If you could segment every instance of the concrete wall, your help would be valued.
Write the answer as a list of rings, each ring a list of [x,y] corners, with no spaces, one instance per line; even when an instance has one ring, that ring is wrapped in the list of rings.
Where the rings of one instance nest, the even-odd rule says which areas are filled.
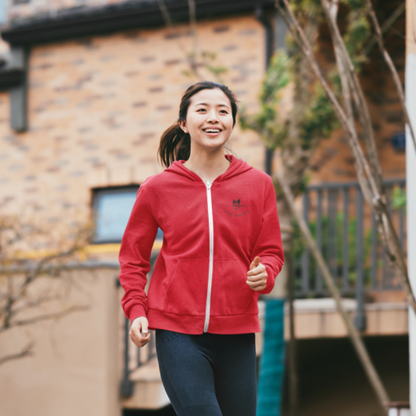
[[[296,339],[333,338],[344,337],[348,336],[345,326],[341,318],[336,309],[335,303],[332,298],[324,298],[320,299],[301,299],[295,300],[294,305],[295,317],[294,321],[295,335]],[[367,320],[367,325],[366,330],[361,332],[362,336],[383,336],[408,335],[408,312],[405,303],[370,303],[365,305],[365,313]],[[356,301],[353,299],[343,299],[344,308],[353,320],[356,312]],[[285,312],[285,339],[290,339],[290,322],[287,308]]]

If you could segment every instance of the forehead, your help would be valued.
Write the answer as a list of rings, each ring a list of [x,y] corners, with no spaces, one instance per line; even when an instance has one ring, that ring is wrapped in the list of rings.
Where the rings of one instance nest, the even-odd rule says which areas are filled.
[[[224,104],[231,108],[231,104],[229,99],[220,88],[216,88],[214,89],[205,89],[200,91],[191,97],[191,105],[196,105],[199,103],[206,103],[212,105],[217,105]]]

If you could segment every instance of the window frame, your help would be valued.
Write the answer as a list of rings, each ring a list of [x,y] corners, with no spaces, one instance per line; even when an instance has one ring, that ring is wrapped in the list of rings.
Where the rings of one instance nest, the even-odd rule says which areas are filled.
[[[136,197],[140,186],[139,184],[132,184],[128,185],[117,186],[103,187],[99,187],[91,188],[91,217],[93,221],[95,227],[97,227],[98,210],[98,206],[99,198],[104,195],[111,195],[124,193],[127,191],[136,191]],[[108,244],[120,244],[122,237],[119,239],[97,239],[96,232],[91,240],[91,244],[97,245]]]

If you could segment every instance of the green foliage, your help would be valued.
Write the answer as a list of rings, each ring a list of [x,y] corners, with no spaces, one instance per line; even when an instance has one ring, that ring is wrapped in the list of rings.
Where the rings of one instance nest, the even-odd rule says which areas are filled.
[[[397,210],[405,209],[403,210],[406,211],[407,196],[405,190],[401,189],[400,187],[396,186],[393,190],[392,195],[392,199],[391,203],[392,209]]]
[[[207,65],[206,68],[209,71],[213,74],[217,76],[226,72],[227,72],[227,68],[224,66],[218,65],[220,66],[215,66]]]
[[[322,18],[323,14],[321,3],[321,0],[292,0],[290,3],[293,11],[297,14],[302,14],[310,18]]]
[[[275,53],[271,59],[270,64],[265,77],[263,81],[260,96],[260,100],[262,103],[274,105],[280,102],[279,91],[288,85],[291,80],[290,65],[289,59],[286,53],[280,50],[279,52]]]
[[[227,67],[220,65],[215,65],[215,61],[218,55],[214,52],[208,51],[200,51],[199,55],[192,51],[187,53],[187,57],[189,69],[182,70],[182,74],[188,77],[199,76],[198,72],[198,68],[202,68],[211,73],[218,82],[223,82],[220,76],[228,71]]]
[[[287,53],[280,51],[274,55],[264,78],[259,96],[260,110],[255,114],[249,115],[243,105],[240,111],[239,123],[242,129],[250,129],[256,131],[262,139],[266,147],[273,151],[278,148],[285,150],[290,153],[290,149],[299,150],[299,146],[305,151],[304,155],[313,155],[307,150],[313,150],[320,140],[329,138],[334,130],[340,126],[333,108],[321,84],[316,80],[309,83],[308,76],[305,72],[303,66],[306,62],[299,47],[290,35],[287,38]],[[366,13],[365,0],[341,0],[344,6],[341,13],[348,9],[345,17],[346,27],[342,34],[348,52],[357,71],[366,59],[360,52],[370,35],[370,25]],[[315,34],[316,26],[325,19],[321,0],[291,0],[291,8],[297,16],[301,25],[305,27],[307,33]],[[292,113],[279,111],[282,90],[293,81],[295,107]],[[329,82],[335,95],[340,98],[342,88],[337,66],[335,64],[332,70],[327,71]],[[299,171],[300,183],[292,184],[293,190],[296,194],[300,188],[307,188],[308,176],[303,172]],[[303,165],[298,168],[307,169],[304,160],[298,159]],[[288,137],[289,131],[298,136]]]
[[[311,173],[309,171],[302,176],[298,185],[298,192],[301,193],[305,192],[306,191],[310,181],[311,177]]]
[[[244,106],[241,106],[239,119],[240,127],[244,130],[250,129],[256,131],[261,137],[266,147],[272,150],[282,146],[285,138],[287,137],[289,123],[288,120],[282,120],[278,112],[278,105],[281,100],[281,90],[287,86],[291,80],[290,66],[290,62],[286,53],[282,51],[275,54],[272,58],[264,79],[262,85],[259,98],[260,102],[260,111],[254,115],[248,115]]]
[[[339,124],[331,103],[329,101],[320,83],[316,83],[313,89],[314,93],[311,96],[307,111],[301,125],[302,148],[308,149],[313,139],[317,137],[324,138],[328,138],[333,130],[339,126]],[[342,0],[342,3],[348,7],[347,26],[343,35],[345,46],[357,71],[360,69],[362,64],[366,61],[366,57],[360,53],[364,44],[369,38],[371,34],[371,26],[367,17],[365,0]],[[298,15],[309,15],[309,18],[323,17],[318,9],[322,12],[321,1],[308,0],[296,0],[294,3],[294,8]],[[341,91],[341,82],[336,65],[333,71],[329,71],[329,76],[335,95],[339,96]],[[291,46],[295,52],[297,47],[292,40]]]
[[[356,70],[359,70],[362,64],[366,61],[366,57],[360,53],[366,41],[368,40],[371,33],[370,26],[365,10],[353,11],[350,12],[347,30],[344,36],[344,43]]]
[[[348,6],[352,10],[366,10],[366,7],[365,0],[341,0],[341,2]]]
[[[211,60],[215,60],[217,56],[217,54],[215,52],[203,51],[201,53],[202,58],[210,59]]]
[[[304,149],[309,148],[312,140],[317,137],[324,138],[328,138],[332,132],[338,125],[338,120],[336,116],[332,105],[328,99],[324,90],[320,83],[316,83],[314,87],[315,94],[312,97],[307,111],[301,124],[301,130],[302,146]]]

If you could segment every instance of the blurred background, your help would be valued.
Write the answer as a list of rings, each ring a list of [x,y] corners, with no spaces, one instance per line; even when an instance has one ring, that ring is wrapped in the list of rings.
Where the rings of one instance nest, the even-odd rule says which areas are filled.
[[[356,326],[390,398],[405,409],[409,400],[409,363],[408,310],[401,284],[388,262],[377,229],[375,215],[363,199],[353,159],[344,130],[273,1],[265,0],[109,0],[2,0],[0,6],[0,414],[5,416],[92,415],[109,416],[174,415],[160,380],[153,340],[140,351],[128,339],[129,324],[119,306],[123,291],[118,282],[118,249],[139,186],[147,177],[164,171],[156,157],[160,135],[176,120],[181,96],[189,85],[204,79],[225,83],[240,99],[240,119],[228,143],[229,150],[252,166],[273,176],[284,168],[300,210],[318,244],[342,296],[344,306]],[[306,415],[374,416],[385,414],[364,372],[315,261],[303,240],[276,182],[279,215],[288,232],[284,239],[291,264],[279,277],[274,292],[259,299],[262,333],[256,334],[260,388],[268,389],[267,411],[259,408],[258,415]],[[365,95],[392,220],[405,255],[407,247],[405,119],[393,80],[380,52],[362,0],[339,2],[338,23]],[[405,74],[406,36],[415,32],[414,0],[392,0],[373,2],[386,46],[403,84]],[[319,0],[290,2],[314,49],[314,56],[341,102],[341,87],[331,35]],[[261,381],[261,364],[264,351],[267,301],[280,300],[280,321],[268,333],[275,341],[273,382]],[[152,251],[152,270],[164,238],[160,229]],[[363,147],[365,138],[357,122],[358,140]],[[293,286],[288,303],[287,281]],[[407,51],[415,53],[413,40]]]

